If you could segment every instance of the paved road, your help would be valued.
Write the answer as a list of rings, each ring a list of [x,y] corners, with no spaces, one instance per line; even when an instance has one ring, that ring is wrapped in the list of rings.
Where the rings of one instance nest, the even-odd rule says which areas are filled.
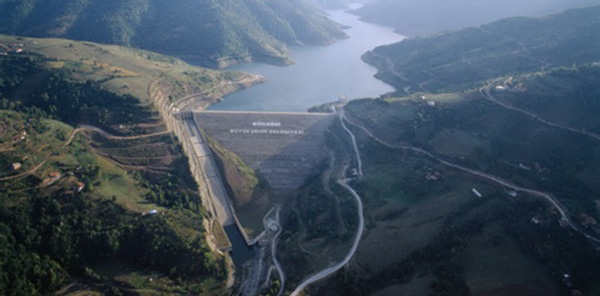
[[[344,121],[346,120],[345,114],[343,108],[339,111],[339,116],[340,122],[344,130],[350,135],[354,149],[356,155],[357,163],[357,169],[359,177],[363,176],[362,165],[362,161],[359,152],[356,140],[356,138],[352,132],[348,129]]]
[[[220,88],[226,85],[228,83],[227,82],[223,80],[213,87],[207,90],[201,91],[203,92],[193,93],[191,94],[178,99],[178,100],[170,104],[168,108],[170,110],[178,109],[182,109],[181,105],[184,104],[183,107],[187,107],[188,101],[193,101],[194,99],[206,97],[212,94],[215,90]]]
[[[297,286],[295,290],[289,295],[293,296],[297,295],[309,285],[326,277],[336,272],[348,263],[352,258],[356,252],[357,249],[364,230],[364,221],[363,204],[361,198],[352,187],[350,187],[347,183],[353,179],[345,179],[343,180],[338,180],[338,183],[351,193],[357,203],[359,223],[351,248],[343,260],[333,266],[320,271],[312,275]],[[354,150],[357,158],[357,162],[359,166],[359,176],[362,176],[362,169],[360,156],[357,144],[356,143],[356,139],[352,132],[345,126],[344,121],[345,117],[342,109],[339,114],[339,117],[343,127],[350,136],[352,140]]]
[[[265,229],[269,229],[269,231],[273,230],[274,226],[276,229],[276,233],[271,243],[271,254],[274,265],[278,272],[280,279],[280,288],[276,296],[282,295],[285,290],[285,282],[286,278],[282,267],[277,257],[277,244],[280,233],[281,235],[282,229],[279,220],[279,208],[276,208],[276,214],[275,221],[271,220],[265,223]]]
[[[351,193],[357,202],[359,215],[359,224],[357,232],[355,235],[353,244],[350,250],[344,259],[335,265],[320,271],[313,275],[297,286],[297,288],[289,295],[296,296],[309,285],[322,279],[334,273],[340,269],[344,266],[351,260],[355,253],[358,247],[364,228],[363,204],[360,197],[353,188],[348,185],[348,182],[353,179],[345,179],[342,181],[338,181],[338,183]]]
[[[234,83],[240,85],[256,84],[264,81],[264,77],[259,75],[253,75],[248,77],[247,75],[243,78],[236,80],[222,80],[216,85],[207,90],[202,91],[197,93],[193,93],[189,95],[185,96],[170,104],[168,108],[171,111],[184,109],[185,110],[189,110],[189,103],[199,98],[201,99],[213,96],[215,91],[220,89],[229,84]]]
[[[507,187],[516,191],[525,193],[542,198],[549,202],[555,208],[559,211],[562,220],[571,228],[575,231],[583,235],[587,238],[597,243],[600,243],[600,238],[598,238],[588,234],[582,230],[571,220],[566,207],[555,197],[551,194],[519,186],[495,176],[461,166],[442,159],[423,149],[414,147],[407,143],[393,144],[388,143],[376,136],[363,126],[347,119],[348,123],[362,130],[371,138],[377,142],[387,147],[392,148],[408,150],[425,155],[447,166],[467,173],[487,180],[500,185]]]

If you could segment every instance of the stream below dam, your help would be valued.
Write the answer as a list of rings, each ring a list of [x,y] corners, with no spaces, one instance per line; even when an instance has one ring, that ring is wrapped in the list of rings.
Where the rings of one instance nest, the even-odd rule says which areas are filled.
[[[350,38],[325,46],[291,47],[289,54],[296,64],[288,66],[277,66],[260,63],[252,63],[233,66],[229,69],[243,71],[262,75],[266,78],[266,82],[256,86],[236,92],[224,98],[224,102],[212,105],[209,110],[277,111],[304,111],[313,106],[328,102],[335,101],[342,96],[350,99],[370,97],[376,97],[394,90],[391,86],[375,78],[376,68],[361,61],[361,55],[378,46],[401,41],[404,37],[395,33],[392,28],[361,21],[358,16],[349,13],[343,10],[327,11],[330,18],[335,21],[350,28],[345,31]]]

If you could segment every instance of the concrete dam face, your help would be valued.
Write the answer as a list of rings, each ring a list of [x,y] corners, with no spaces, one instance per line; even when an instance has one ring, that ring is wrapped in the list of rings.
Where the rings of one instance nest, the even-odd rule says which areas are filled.
[[[294,190],[299,188],[330,155],[325,148],[326,132],[336,115],[319,113],[283,113],[249,112],[207,111],[194,112],[194,119],[198,127],[205,131],[208,136],[217,141],[226,149],[236,154],[259,175],[265,180],[272,189],[280,191]]]

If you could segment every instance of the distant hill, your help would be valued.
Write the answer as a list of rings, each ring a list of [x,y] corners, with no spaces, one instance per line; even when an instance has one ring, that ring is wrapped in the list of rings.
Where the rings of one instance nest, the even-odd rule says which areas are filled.
[[[489,24],[431,37],[406,39],[399,43],[379,47],[365,54],[363,59],[379,68],[377,77],[406,92],[416,92],[421,91],[434,92],[459,90],[479,85],[485,80],[501,76],[537,71],[554,67],[600,61],[600,39],[598,35],[600,24],[597,20],[600,13],[600,5],[588,8],[574,9],[563,13],[542,18],[518,17],[506,19]]]
[[[466,0],[447,1],[443,0],[381,0],[372,2],[354,12],[359,15],[365,20],[390,26],[396,28],[399,33],[410,36],[425,35],[443,31],[453,30],[471,26],[479,25],[509,17],[518,16],[540,16],[559,12],[567,9],[600,4],[599,0],[575,0],[571,1],[557,0],[530,0],[526,1],[512,0],[501,1],[487,0],[470,1]]]
[[[240,62],[255,60],[280,64],[291,63],[285,53],[286,45],[317,44],[327,44],[345,36],[338,25],[330,21],[312,5],[303,0],[275,1],[247,0],[243,1],[227,0],[185,0],[179,1],[157,0],[75,0],[42,1],[36,0],[6,1],[0,2],[0,33],[40,37],[60,37],[137,47],[195,60],[202,65],[221,67]]]

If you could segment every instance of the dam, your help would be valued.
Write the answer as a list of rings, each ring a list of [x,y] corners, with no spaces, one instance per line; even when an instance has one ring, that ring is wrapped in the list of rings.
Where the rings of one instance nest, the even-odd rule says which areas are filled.
[[[293,190],[299,188],[320,163],[327,158],[327,151],[323,149],[326,132],[334,117],[329,113],[271,112],[202,111],[194,112],[194,119],[198,127],[206,132],[206,134],[225,148],[239,156],[249,166],[266,181],[273,190]]]
[[[252,257],[251,250],[247,247],[257,242],[258,236],[264,230],[263,219],[268,212],[275,207],[284,203],[285,199],[297,192],[309,178],[319,173],[330,157],[325,145],[329,129],[336,116],[330,113],[236,111],[213,111],[200,110],[180,112],[176,115],[182,121],[192,146],[195,160],[203,170],[203,180],[209,196],[204,202],[208,211],[222,227],[230,242],[223,244],[222,251],[231,251],[235,261],[243,261]],[[211,141],[240,158],[258,177],[264,184],[263,188],[251,194],[248,199],[243,200],[236,196],[227,181],[226,173],[219,165],[221,161],[211,146]],[[247,245],[240,244],[240,235]]]

